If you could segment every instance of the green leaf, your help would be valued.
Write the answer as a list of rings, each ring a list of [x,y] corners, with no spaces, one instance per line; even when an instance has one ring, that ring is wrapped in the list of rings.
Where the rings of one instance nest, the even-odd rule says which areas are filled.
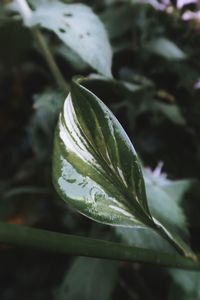
[[[177,299],[177,295],[181,295],[182,296],[178,299],[185,300],[199,300],[200,298],[200,272],[192,271],[187,271],[175,269],[169,271],[175,284],[174,284],[170,294],[170,300],[174,300]]]
[[[105,104],[92,93],[84,87],[79,84],[79,80],[74,80],[71,88],[71,92],[67,98],[60,116],[57,130],[55,135],[53,165],[53,179],[55,187],[62,198],[74,208],[90,218],[105,224],[126,226],[129,227],[149,227],[155,229],[172,243],[187,256],[195,259],[195,257],[189,248],[176,233],[172,231],[168,224],[162,224],[160,220],[152,217],[148,207],[144,182],[140,163],[134,148],[125,132],[115,117]]]
[[[63,44],[62,44],[55,48],[55,53],[59,55],[67,61],[76,71],[78,73],[84,72],[88,68],[88,64],[74,51],[69,47]]]
[[[186,125],[186,122],[179,108],[176,104],[167,104],[159,102],[155,102],[154,105],[156,109],[158,109],[159,112],[161,112],[169,119],[173,122],[179,125]]]
[[[29,134],[30,141],[32,145],[33,150],[39,160],[46,160],[50,155],[52,150],[53,136],[54,129],[56,125],[58,118],[59,113],[63,105],[64,99],[65,98],[63,94],[57,91],[47,90],[40,94],[34,95],[34,102],[33,106],[34,110],[34,113],[31,118],[27,129]]]
[[[113,97],[117,97],[117,95],[121,98],[129,97],[133,96],[134,93],[144,89],[148,87],[144,85],[146,84],[135,84],[131,82],[121,80],[117,80],[104,77],[98,74],[91,74],[90,77],[84,80],[84,86],[89,87],[93,85],[94,84],[95,86],[95,90],[98,86],[98,89],[103,90],[104,94],[111,92],[112,92]]]
[[[156,216],[159,221],[163,224],[167,224],[167,226],[180,233],[182,232],[185,236],[188,234],[187,224],[185,216],[183,211],[180,205],[183,199],[184,193],[188,190],[192,183],[192,180],[182,180],[172,181],[165,178],[164,174],[160,173],[161,169],[161,165],[159,165],[153,172],[148,169],[144,169],[144,175],[148,201],[151,212],[154,217]],[[117,234],[126,242],[131,245],[149,249],[159,250],[171,252],[174,250],[161,236],[151,229],[135,228],[137,229],[132,230],[128,228],[116,227],[115,229]]]
[[[121,240],[130,245],[136,247],[138,247],[160,251],[173,253],[177,251],[163,238],[157,233],[153,230],[148,228],[134,228],[134,231],[132,228],[116,227],[115,228],[116,235],[119,236]]]
[[[174,183],[166,178],[166,174],[161,174],[161,170],[162,164],[159,164],[157,168],[152,172],[146,169],[145,176],[145,181],[150,210],[155,219],[161,226],[165,230],[167,230],[167,235],[182,249],[186,256],[194,257],[192,259],[196,259],[187,245],[182,239],[180,235],[185,236],[187,235],[187,223],[181,207],[177,204],[181,199],[177,197],[182,197],[185,192],[189,186],[190,180],[186,181],[178,182]],[[179,186],[179,191],[176,195],[177,190],[176,187]],[[172,198],[174,194],[174,199]]]
[[[152,215],[164,225],[167,226],[180,233],[187,234],[187,224],[185,216],[180,204],[184,194],[190,186],[192,182],[191,180],[172,181],[165,178],[165,174],[160,174],[161,168],[161,163],[153,172],[148,169],[144,170],[145,183],[147,194],[148,201],[149,205]]]
[[[108,77],[111,77],[111,73],[112,53],[109,41],[103,24],[98,17],[94,14],[90,8],[82,4],[65,4],[58,1],[51,1],[37,6],[35,11],[33,12],[28,25],[31,26],[39,25],[54,32],[63,42],[77,53],[83,60],[100,73]]]
[[[106,10],[102,13],[101,18],[108,32],[111,39],[113,39],[117,38],[121,36],[129,30],[133,25],[133,6],[127,4],[120,7],[121,6],[112,6]]]
[[[146,44],[145,48],[149,51],[170,60],[181,60],[186,59],[186,55],[176,44],[169,40],[165,38],[158,38]]]
[[[67,273],[65,278],[58,292],[58,297],[55,299],[62,300],[80,300],[78,299],[87,300],[94,300],[92,299],[101,300],[109,300],[111,296],[112,291],[114,287],[115,281],[117,276],[118,264],[114,262],[105,260],[86,258],[77,258],[72,265],[70,269]]]
[[[148,224],[153,224],[147,204],[143,178],[139,160],[135,151],[129,139],[121,126],[110,110],[103,104],[104,103],[88,90],[74,81],[71,89],[71,93],[66,99],[63,110],[60,117],[55,139],[54,164],[53,174],[55,187],[63,199],[79,211],[89,217],[100,222],[113,225],[138,226],[144,226]]]
[[[181,204],[183,199],[184,195],[192,185],[193,183],[194,185],[194,180],[188,179],[181,179],[183,180],[178,180],[174,181],[168,180],[168,184],[162,187],[165,192],[178,204]]]

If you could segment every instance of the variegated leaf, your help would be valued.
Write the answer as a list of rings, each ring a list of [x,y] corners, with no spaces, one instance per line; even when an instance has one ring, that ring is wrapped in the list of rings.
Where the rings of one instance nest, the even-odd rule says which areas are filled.
[[[115,117],[105,104],[87,89],[73,81],[71,92],[65,102],[63,110],[60,115],[58,126],[55,139],[54,164],[54,183],[58,192],[65,201],[82,213],[95,220],[106,224],[132,226],[143,226],[153,224],[153,222],[148,208],[143,177],[139,161],[136,153],[128,137]]]
[[[91,92],[80,84],[81,79],[73,81],[70,94],[65,101],[63,109],[60,115],[58,125],[55,136],[53,166],[53,179],[55,187],[62,198],[72,207],[88,217],[104,224],[117,225],[129,227],[149,227],[155,230],[171,243],[186,256],[195,260],[196,257],[185,242],[170,228],[151,215],[148,206],[143,176],[139,160],[132,144],[119,122],[105,104]]]

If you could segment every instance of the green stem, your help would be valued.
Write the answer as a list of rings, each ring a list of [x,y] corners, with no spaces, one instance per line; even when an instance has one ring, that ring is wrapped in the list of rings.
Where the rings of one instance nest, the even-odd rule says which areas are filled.
[[[68,84],[65,80],[57,65],[51,52],[41,32],[37,28],[33,28],[31,29],[33,33],[33,34],[41,49],[43,56],[47,63],[59,87],[66,93],[70,90],[70,88]],[[25,25],[28,25],[32,15],[32,11],[29,6],[26,0],[16,0],[21,15],[23,19]]]
[[[35,229],[19,225],[0,223],[0,242],[5,244],[36,249],[45,251],[78,256],[94,257],[115,260],[131,261],[132,262],[154,264],[154,265],[178,268],[189,270],[200,270],[200,262],[195,262],[180,255],[176,254],[170,254],[162,252],[133,247],[113,242],[92,239],[83,237],[51,232],[45,230]]]
[[[55,79],[59,87],[66,93],[70,90],[70,88],[68,84],[63,77],[56,63],[52,54],[49,49],[45,40],[41,32],[36,28],[32,28],[32,31],[34,36],[40,47],[44,57]]]

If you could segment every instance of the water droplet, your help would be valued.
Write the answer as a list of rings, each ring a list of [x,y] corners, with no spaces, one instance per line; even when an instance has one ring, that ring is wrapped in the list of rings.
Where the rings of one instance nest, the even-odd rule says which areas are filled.
[[[95,202],[100,201],[103,195],[102,191],[98,187],[94,186],[95,187],[92,187],[90,191],[89,192],[89,193],[91,197],[91,202],[93,203],[97,203]]]

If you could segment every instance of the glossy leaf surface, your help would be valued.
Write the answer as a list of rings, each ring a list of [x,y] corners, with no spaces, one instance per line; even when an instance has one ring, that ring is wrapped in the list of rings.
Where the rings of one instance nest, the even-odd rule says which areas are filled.
[[[115,117],[105,104],[92,93],[77,82],[73,82],[71,92],[65,102],[63,110],[60,115],[59,122],[55,138],[54,161],[53,176],[55,187],[62,198],[81,213],[97,221],[104,223],[113,225],[136,226],[154,226],[148,207],[143,177],[139,161],[136,153],[128,137]]]

